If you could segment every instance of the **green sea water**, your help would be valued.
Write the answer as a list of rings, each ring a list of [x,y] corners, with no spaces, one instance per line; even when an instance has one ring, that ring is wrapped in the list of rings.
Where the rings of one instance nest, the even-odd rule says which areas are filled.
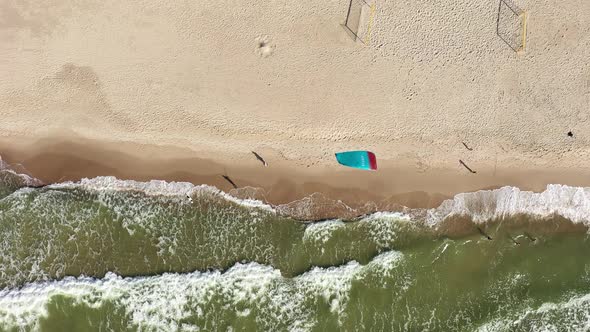
[[[210,187],[189,188],[189,184],[135,183],[124,188],[101,187],[105,181],[34,188],[25,188],[26,181],[13,173],[2,171],[0,181],[0,331],[585,331],[590,330],[590,243],[587,234],[559,216],[531,222],[530,216],[491,220],[486,224],[467,224],[459,235],[424,222],[424,214],[379,212],[352,220],[332,220],[310,223],[299,222],[259,202],[236,200]]]

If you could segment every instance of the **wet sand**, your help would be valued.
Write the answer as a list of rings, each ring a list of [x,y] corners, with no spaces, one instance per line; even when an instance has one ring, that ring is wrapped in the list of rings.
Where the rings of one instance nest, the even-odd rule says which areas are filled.
[[[211,185],[239,197],[259,199],[275,205],[285,204],[314,195],[315,202],[325,201],[324,205],[334,207],[338,200],[361,213],[376,210],[398,210],[403,206],[413,208],[427,208],[439,206],[442,201],[458,193],[509,186],[515,186],[524,190],[543,191],[547,184],[556,183],[578,186],[590,186],[590,174],[583,170],[560,169],[532,170],[496,169],[478,169],[476,174],[471,174],[455,160],[449,160],[449,164],[456,167],[445,169],[416,170],[408,160],[388,160],[378,159],[378,172],[348,169],[337,164],[335,157],[331,167],[301,167],[296,162],[277,155],[262,155],[270,166],[264,167],[250,151],[231,155],[220,153],[214,158],[200,158],[201,152],[170,146],[158,146],[116,142],[100,142],[70,135],[39,140],[21,139],[0,139],[0,156],[16,170],[30,175],[47,183],[70,181],[99,176],[114,176],[120,179],[181,181]],[[227,175],[240,189],[235,189],[221,175]],[[327,214],[318,208],[318,218]]]

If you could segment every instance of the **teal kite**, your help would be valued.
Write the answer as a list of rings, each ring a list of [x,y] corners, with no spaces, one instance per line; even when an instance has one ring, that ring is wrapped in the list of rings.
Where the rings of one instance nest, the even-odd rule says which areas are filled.
[[[377,170],[377,165],[376,158],[375,154],[369,151],[348,151],[346,152],[335,153],[337,162],[345,166],[366,170]]]

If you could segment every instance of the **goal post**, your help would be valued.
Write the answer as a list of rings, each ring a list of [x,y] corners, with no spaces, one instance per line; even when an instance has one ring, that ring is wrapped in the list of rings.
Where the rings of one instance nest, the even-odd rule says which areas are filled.
[[[496,32],[500,39],[505,43],[515,52],[522,52],[526,49],[527,35],[527,12],[520,8],[510,0],[499,0],[498,10]]]
[[[343,26],[352,38],[355,41],[359,40],[365,44],[367,44],[370,40],[371,31],[373,27],[373,23],[376,7],[375,0],[370,3],[364,0],[349,0],[349,3],[345,20]]]

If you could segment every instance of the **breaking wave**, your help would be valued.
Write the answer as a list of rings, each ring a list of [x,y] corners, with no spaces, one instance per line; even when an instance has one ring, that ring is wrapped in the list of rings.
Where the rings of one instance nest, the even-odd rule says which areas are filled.
[[[497,189],[456,194],[452,199],[444,200],[439,207],[430,209],[420,209],[400,208],[398,212],[410,215],[414,218],[423,220],[426,225],[434,227],[450,217],[469,217],[473,222],[478,223],[521,215],[527,215],[540,219],[560,216],[573,222],[590,226],[590,188],[551,184],[543,192],[537,193],[508,186]],[[109,176],[90,179],[83,179],[78,182],[71,182],[52,184],[49,188],[79,188],[100,191],[136,191],[151,196],[166,196],[189,197],[203,195],[216,195],[228,201],[247,207],[260,209],[301,220],[309,220],[328,219],[324,216],[326,209],[331,211],[330,215],[334,215],[334,210],[341,214],[332,218],[351,219],[363,215],[380,215],[378,211],[368,212],[376,208],[376,204],[367,203],[364,207],[355,209],[338,200],[331,200],[320,194],[314,194],[294,202],[274,206],[262,200],[238,198],[209,185],[195,185],[185,182],[170,182],[155,180],[144,182],[129,180],[121,180]],[[39,180],[20,174],[19,175],[27,185],[40,184]]]
[[[590,189],[549,184],[544,192],[536,193],[510,187],[459,194],[432,209],[413,209],[402,207],[384,213],[377,202],[354,208],[318,193],[286,205],[269,205],[261,188],[245,188],[227,193],[210,186],[181,182],[120,180],[110,176],[41,186],[40,181],[12,170],[0,161],[0,329],[43,330],[54,331],[61,321],[71,322],[76,330],[162,330],[179,331],[249,329],[305,331],[314,330],[474,330],[489,331],[587,328],[589,319],[590,269],[584,254],[590,247],[584,233],[565,238],[526,233],[521,230],[493,230],[494,242],[472,233],[464,238],[447,238],[445,232],[438,232],[449,221],[462,218],[485,229],[488,222],[510,219],[520,223],[525,215],[536,224],[559,216],[579,225],[590,226]]]
[[[444,201],[438,208],[427,210],[426,223],[433,226],[450,217],[457,216],[468,216],[473,221],[478,223],[520,215],[527,215],[542,219],[556,216],[560,216],[574,222],[590,226],[590,188],[584,187],[572,187],[564,185],[551,184],[546,187],[545,191],[538,193],[523,191],[515,187],[504,187],[493,190],[483,190],[475,192],[456,194],[453,199]]]
[[[206,311],[215,303],[223,303],[226,308],[217,310],[234,311],[241,317],[252,316],[258,326],[266,330],[285,328],[292,331],[307,331],[318,323],[314,314],[314,306],[326,306],[334,315],[343,315],[348,302],[352,282],[368,273],[393,270],[404,256],[398,252],[387,252],[378,256],[366,266],[353,261],[341,266],[325,268],[316,267],[296,277],[287,279],[277,269],[256,263],[238,263],[226,271],[195,272],[186,274],[170,273],[148,277],[122,277],[110,272],[102,279],[82,277],[76,278],[70,277],[63,280],[29,284],[19,289],[6,289],[0,292],[0,321],[7,326],[38,329],[41,320],[50,314],[48,309],[56,297],[66,298],[76,306],[97,309],[110,305],[124,312],[128,326],[144,330],[174,331],[179,330],[193,330],[199,326],[208,325],[217,331],[232,322],[216,321],[215,316]]]

